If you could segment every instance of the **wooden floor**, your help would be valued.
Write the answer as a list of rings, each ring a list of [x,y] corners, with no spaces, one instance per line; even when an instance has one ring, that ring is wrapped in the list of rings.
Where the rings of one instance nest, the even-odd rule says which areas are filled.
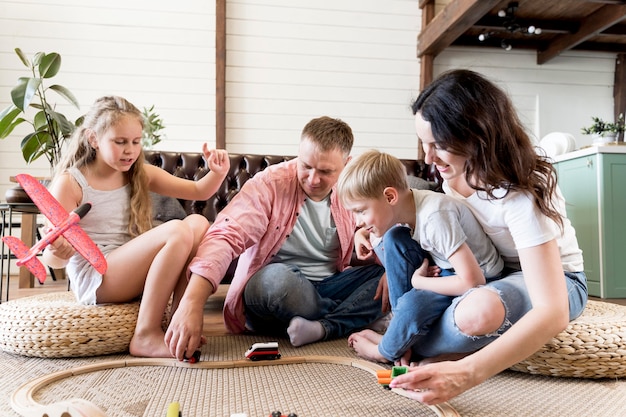
[[[203,333],[207,336],[216,336],[228,334],[223,323],[222,310],[226,294],[228,289],[228,285],[221,285],[213,296],[210,297],[205,306],[204,315],[204,324]],[[18,288],[19,276],[12,276],[10,281],[9,292],[9,299],[11,300],[24,297],[53,292],[68,291],[68,282],[66,279],[52,280],[49,276],[43,285],[36,282],[34,288],[26,288],[22,289]],[[3,277],[1,299],[4,303],[6,299],[6,277]]]

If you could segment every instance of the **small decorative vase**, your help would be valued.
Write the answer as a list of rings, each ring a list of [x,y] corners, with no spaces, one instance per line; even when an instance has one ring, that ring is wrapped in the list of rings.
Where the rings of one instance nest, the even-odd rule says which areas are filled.
[[[593,139],[593,144],[596,145],[602,145],[614,142],[616,141],[616,133],[612,132],[605,132],[601,134],[594,134],[592,135]]]

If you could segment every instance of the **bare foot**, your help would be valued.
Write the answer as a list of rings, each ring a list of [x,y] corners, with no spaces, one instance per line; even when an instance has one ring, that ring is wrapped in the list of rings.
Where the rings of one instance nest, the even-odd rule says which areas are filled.
[[[165,335],[164,332],[158,332],[138,334],[136,330],[130,343],[129,350],[131,355],[139,357],[171,358],[172,356],[169,349],[164,340]]]
[[[384,363],[389,363],[389,361],[380,354],[378,350],[378,342],[374,342],[368,338],[372,336],[368,332],[378,336],[382,339],[382,335],[370,330],[365,330],[349,336],[348,341],[351,346],[359,357],[372,361]]]
[[[358,332],[354,333],[349,336],[348,340],[350,343],[350,338],[353,336],[357,336],[362,337],[366,339],[375,344],[379,344],[382,339],[383,335],[371,329],[366,329]]]

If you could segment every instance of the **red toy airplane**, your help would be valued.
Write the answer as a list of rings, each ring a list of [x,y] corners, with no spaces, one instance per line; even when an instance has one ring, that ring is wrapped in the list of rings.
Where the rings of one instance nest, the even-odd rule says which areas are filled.
[[[35,256],[48,245],[52,243],[61,235],[100,273],[105,274],[107,267],[106,259],[98,247],[84,231],[77,224],[91,208],[91,203],[84,203],[69,214],[38,180],[27,174],[18,174],[16,179],[39,209],[55,227],[30,249],[19,239],[12,236],[7,236],[2,238],[18,259],[16,266],[25,266],[34,274],[42,285],[46,278],[46,271],[42,263]]]

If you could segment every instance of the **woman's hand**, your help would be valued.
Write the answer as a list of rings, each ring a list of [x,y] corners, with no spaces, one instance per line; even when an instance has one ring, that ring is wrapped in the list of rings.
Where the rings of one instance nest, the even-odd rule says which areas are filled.
[[[438,362],[409,368],[409,372],[398,376],[393,379],[390,384],[390,388],[400,388],[406,391],[407,396],[427,405],[433,405],[445,402],[473,387],[483,381],[474,381],[472,369],[468,365],[461,360],[459,361],[452,361]]]

